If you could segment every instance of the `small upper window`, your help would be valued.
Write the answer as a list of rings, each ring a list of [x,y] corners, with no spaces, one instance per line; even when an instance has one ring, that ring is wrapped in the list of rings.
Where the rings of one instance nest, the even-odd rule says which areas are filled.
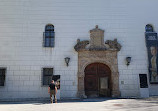
[[[153,32],[153,26],[149,24],[147,24],[145,28],[146,32]]]
[[[55,36],[54,27],[52,24],[48,24],[47,26],[46,24],[44,35],[44,47],[54,47],[55,40]]]
[[[6,69],[4,68],[0,68],[0,86],[4,86],[5,78]]]

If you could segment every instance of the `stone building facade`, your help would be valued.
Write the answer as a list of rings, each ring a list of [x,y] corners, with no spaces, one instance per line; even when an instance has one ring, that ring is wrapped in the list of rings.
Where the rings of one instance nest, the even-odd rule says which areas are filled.
[[[150,24],[154,27],[154,32],[158,32],[157,13],[158,8],[157,7],[158,1],[152,0],[116,0],[39,0],[0,0],[0,79],[0,99],[40,98],[48,98],[48,84],[51,76],[60,77],[60,88],[58,94],[58,99],[63,98],[72,98],[97,96],[124,97],[145,97],[158,95],[158,84],[151,84],[149,80],[148,61],[148,55],[145,40],[145,25]],[[144,88],[140,88],[140,74],[147,74],[147,79],[148,87]],[[68,65],[64,62],[66,57],[71,58]],[[131,57],[131,62],[127,65],[126,57]]]

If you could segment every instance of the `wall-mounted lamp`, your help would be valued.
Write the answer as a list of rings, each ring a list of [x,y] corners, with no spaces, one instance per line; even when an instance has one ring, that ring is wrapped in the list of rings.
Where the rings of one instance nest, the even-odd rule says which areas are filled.
[[[69,64],[70,59],[71,58],[67,57],[65,59],[64,57],[66,65],[68,66]]]
[[[128,66],[129,65],[131,61],[131,57],[126,57],[126,65]]]

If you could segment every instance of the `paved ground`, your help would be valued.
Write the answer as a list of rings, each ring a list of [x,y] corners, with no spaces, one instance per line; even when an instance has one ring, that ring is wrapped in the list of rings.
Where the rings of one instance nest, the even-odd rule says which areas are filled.
[[[78,100],[60,101],[58,103],[52,104],[47,101],[40,101],[32,102],[34,101],[20,102],[0,102],[0,111],[158,111],[158,98],[139,99],[114,99],[102,98],[99,98],[95,99],[90,99]]]

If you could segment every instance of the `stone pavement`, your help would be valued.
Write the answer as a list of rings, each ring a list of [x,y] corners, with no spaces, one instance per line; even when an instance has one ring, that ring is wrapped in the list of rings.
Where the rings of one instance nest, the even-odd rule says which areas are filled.
[[[102,98],[96,98],[92,99],[75,100],[59,101],[58,103],[54,103],[52,104],[47,101],[36,101],[18,102],[0,102],[0,111],[158,111],[158,98],[139,99],[120,99]]]

